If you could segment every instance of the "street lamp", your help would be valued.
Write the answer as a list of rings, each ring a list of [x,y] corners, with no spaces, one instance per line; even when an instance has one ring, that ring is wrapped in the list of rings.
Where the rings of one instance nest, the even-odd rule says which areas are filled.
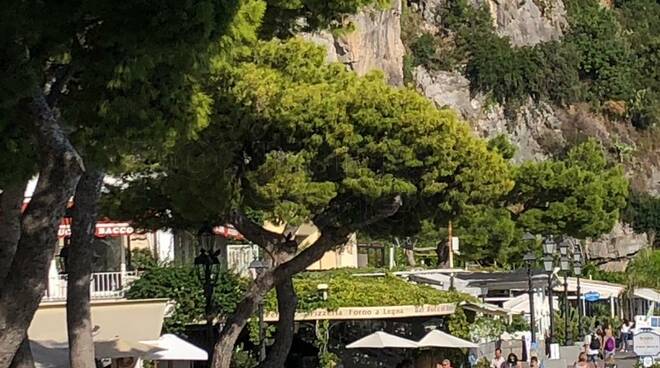
[[[259,331],[259,362],[263,362],[266,357],[265,335],[264,320],[264,307],[263,301],[258,304]],[[254,259],[248,267],[251,273],[254,280],[256,280],[263,272],[268,266],[262,261],[258,259]]]
[[[535,323],[534,298],[534,294],[532,278],[532,269],[535,258],[534,253],[530,251],[525,255],[523,259],[527,266],[528,285],[528,289],[530,312],[530,322],[531,342],[533,345],[536,341],[535,328]]]
[[[574,258],[573,271],[576,276],[577,280],[577,285],[576,289],[577,299],[578,323],[578,335],[577,337],[579,341],[583,338],[582,323],[582,318],[581,320],[582,312],[581,292],[580,285],[580,277],[582,273],[582,257],[581,248],[577,244],[574,254]]]
[[[556,250],[556,244],[551,236],[544,240],[543,245],[543,251],[544,255],[543,259],[544,269],[548,276],[548,288],[549,310],[549,316],[550,326],[547,344],[552,344],[554,329],[553,286],[554,258],[554,254]]]
[[[202,285],[205,299],[205,311],[207,334],[207,351],[212,352],[214,342],[213,329],[213,322],[214,318],[213,311],[213,292],[218,282],[219,266],[220,263],[218,257],[219,251],[214,251],[214,247],[215,237],[210,226],[203,226],[198,233],[198,240],[200,248],[199,254],[194,260],[195,269],[199,280]]]
[[[565,329],[564,333],[565,341],[565,345],[573,345],[571,333],[569,329],[569,315],[568,292],[568,274],[570,270],[571,262],[568,253],[570,244],[568,240],[564,240],[559,244],[560,254],[560,268],[563,272],[564,282],[564,315]]]

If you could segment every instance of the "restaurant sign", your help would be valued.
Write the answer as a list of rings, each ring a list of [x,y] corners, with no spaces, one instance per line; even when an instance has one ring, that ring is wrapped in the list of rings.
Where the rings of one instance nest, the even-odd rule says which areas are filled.
[[[133,234],[135,231],[133,227],[131,227],[129,223],[102,223],[100,222],[96,224],[95,235],[97,237],[114,237]],[[62,238],[67,237],[71,235],[71,226],[68,224],[60,224],[58,231],[58,237]]]
[[[422,305],[416,306],[412,305],[398,306],[358,307],[353,307],[339,308],[335,310],[318,309],[308,312],[297,312],[295,315],[295,321],[320,320],[354,320],[377,319],[404,318],[444,315],[454,314],[456,306],[452,302],[447,304],[429,305]],[[268,322],[274,322],[278,320],[279,316],[276,312],[265,313],[264,319]]]
[[[642,331],[634,334],[633,339],[633,350],[637,356],[643,356],[660,357],[660,334],[653,331]]]

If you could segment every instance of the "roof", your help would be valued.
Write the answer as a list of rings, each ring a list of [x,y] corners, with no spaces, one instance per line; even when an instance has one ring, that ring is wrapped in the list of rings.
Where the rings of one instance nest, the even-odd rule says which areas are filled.
[[[464,302],[460,305],[465,309],[485,314],[490,315],[504,316],[512,314],[519,314],[523,311],[514,310],[507,308],[500,307],[496,305],[488,303],[480,303]]]
[[[601,299],[608,299],[612,297],[618,297],[626,288],[624,285],[595,280],[592,280],[580,278],[580,293],[583,295],[589,292],[595,292],[599,294]],[[572,293],[577,293],[577,278],[573,277],[567,277],[568,291]],[[563,279],[553,290],[564,292]]]
[[[648,288],[636,288],[634,291],[634,295],[639,298],[645,299],[656,303],[660,303],[660,292],[654,289]]]
[[[454,285],[458,290],[475,295],[480,295],[482,287],[491,290],[512,290],[510,289],[525,290],[528,288],[528,276],[525,270],[509,272],[460,272],[454,274]],[[437,273],[411,273],[408,278],[413,281],[431,284],[431,285],[440,283],[448,288],[451,276],[447,273],[439,270]],[[532,279],[534,287],[545,287],[547,284],[547,274],[539,269],[532,272]]]
[[[95,340],[110,340],[116,337],[133,341],[154,340],[160,337],[166,306],[168,299],[130,300],[121,299],[117,300],[91,300],[91,312],[92,324],[96,330]],[[32,341],[48,341],[54,343],[67,342],[66,302],[59,302],[55,303],[42,303],[36,312],[27,333]]]

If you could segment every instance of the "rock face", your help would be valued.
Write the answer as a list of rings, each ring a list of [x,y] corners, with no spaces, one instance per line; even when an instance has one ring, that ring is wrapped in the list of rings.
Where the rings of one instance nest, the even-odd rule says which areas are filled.
[[[562,0],[470,0],[471,4],[476,7],[485,6],[490,12],[495,29],[499,35],[509,37],[514,46],[533,45],[543,42],[561,38],[564,30],[567,26],[566,11]],[[437,10],[441,6],[448,0],[419,0],[414,6],[413,10],[418,10],[427,24],[437,25],[439,20]]]
[[[631,256],[635,255],[641,250],[648,246],[648,239],[646,234],[636,234],[629,225],[618,223],[614,228],[610,234],[605,235],[597,240],[587,242],[586,247],[586,254],[588,258],[601,265],[601,268],[607,271],[615,271],[620,272],[624,271]]]
[[[484,138],[491,138],[504,133],[513,144],[517,146],[517,152],[513,159],[516,163],[527,160],[542,160],[547,158],[547,153],[552,146],[564,144],[564,140],[561,129],[562,123],[551,106],[545,103],[537,104],[530,101],[520,109],[516,117],[507,117],[502,106],[495,104],[488,105],[485,97],[480,95],[470,96],[469,81],[458,73],[442,71],[427,71],[423,66],[419,66],[413,71],[413,76],[417,90],[434,102],[439,108],[448,107],[455,110],[470,123],[475,133]]]
[[[477,5],[485,4],[490,11],[498,34],[509,37],[514,46],[533,45],[542,42],[559,39],[563,34],[563,29],[567,28],[566,11],[563,2],[559,0],[502,0],[498,1],[492,0],[475,0]]]
[[[309,34],[303,34],[303,37],[326,47],[328,51],[328,61],[333,62],[337,61],[345,64],[357,73],[363,75],[375,69],[382,70],[392,85],[403,85],[403,57],[405,53],[405,49],[401,39],[401,32],[400,21],[402,6],[401,0],[393,0],[390,8],[385,10],[379,9],[366,9],[355,15],[347,18],[346,22],[352,24],[355,30],[336,36],[326,31]]]

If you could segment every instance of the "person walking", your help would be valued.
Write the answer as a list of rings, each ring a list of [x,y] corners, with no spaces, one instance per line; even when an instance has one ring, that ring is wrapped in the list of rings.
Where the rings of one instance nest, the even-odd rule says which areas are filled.
[[[601,337],[598,335],[597,330],[594,330],[587,340],[589,340],[587,344],[586,355],[588,356],[588,360],[593,363],[596,364],[602,346],[601,341]]]
[[[500,348],[496,348],[495,351],[495,357],[491,362],[490,367],[493,368],[502,368],[505,362],[505,360],[503,356],[502,357],[502,352]]]
[[[578,359],[576,363],[575,361],[574,368],[594,368],[595,366],[594,362],[589,362],[588,359],[587,353],[583,352],[582,352],[578,355]]]
[[[632,324],[628,319],[624,319],[623,324],[621,328],[621,341],[622,339],[621,348],[620,352],[627,352],[628,348],[628,343],[630,339],[631,341],[632,329]]]
[[[605,336],[603,342],[603,352],[604,360],[607,361],[611,360],[614,357],[616,349],[616,341],[613,335],[611,327],[605,330]]]
[[[506,362],[504,363],[504,367],[507,368],[521,368],[521,365],[515,353],[510,353],[507,358]]]

